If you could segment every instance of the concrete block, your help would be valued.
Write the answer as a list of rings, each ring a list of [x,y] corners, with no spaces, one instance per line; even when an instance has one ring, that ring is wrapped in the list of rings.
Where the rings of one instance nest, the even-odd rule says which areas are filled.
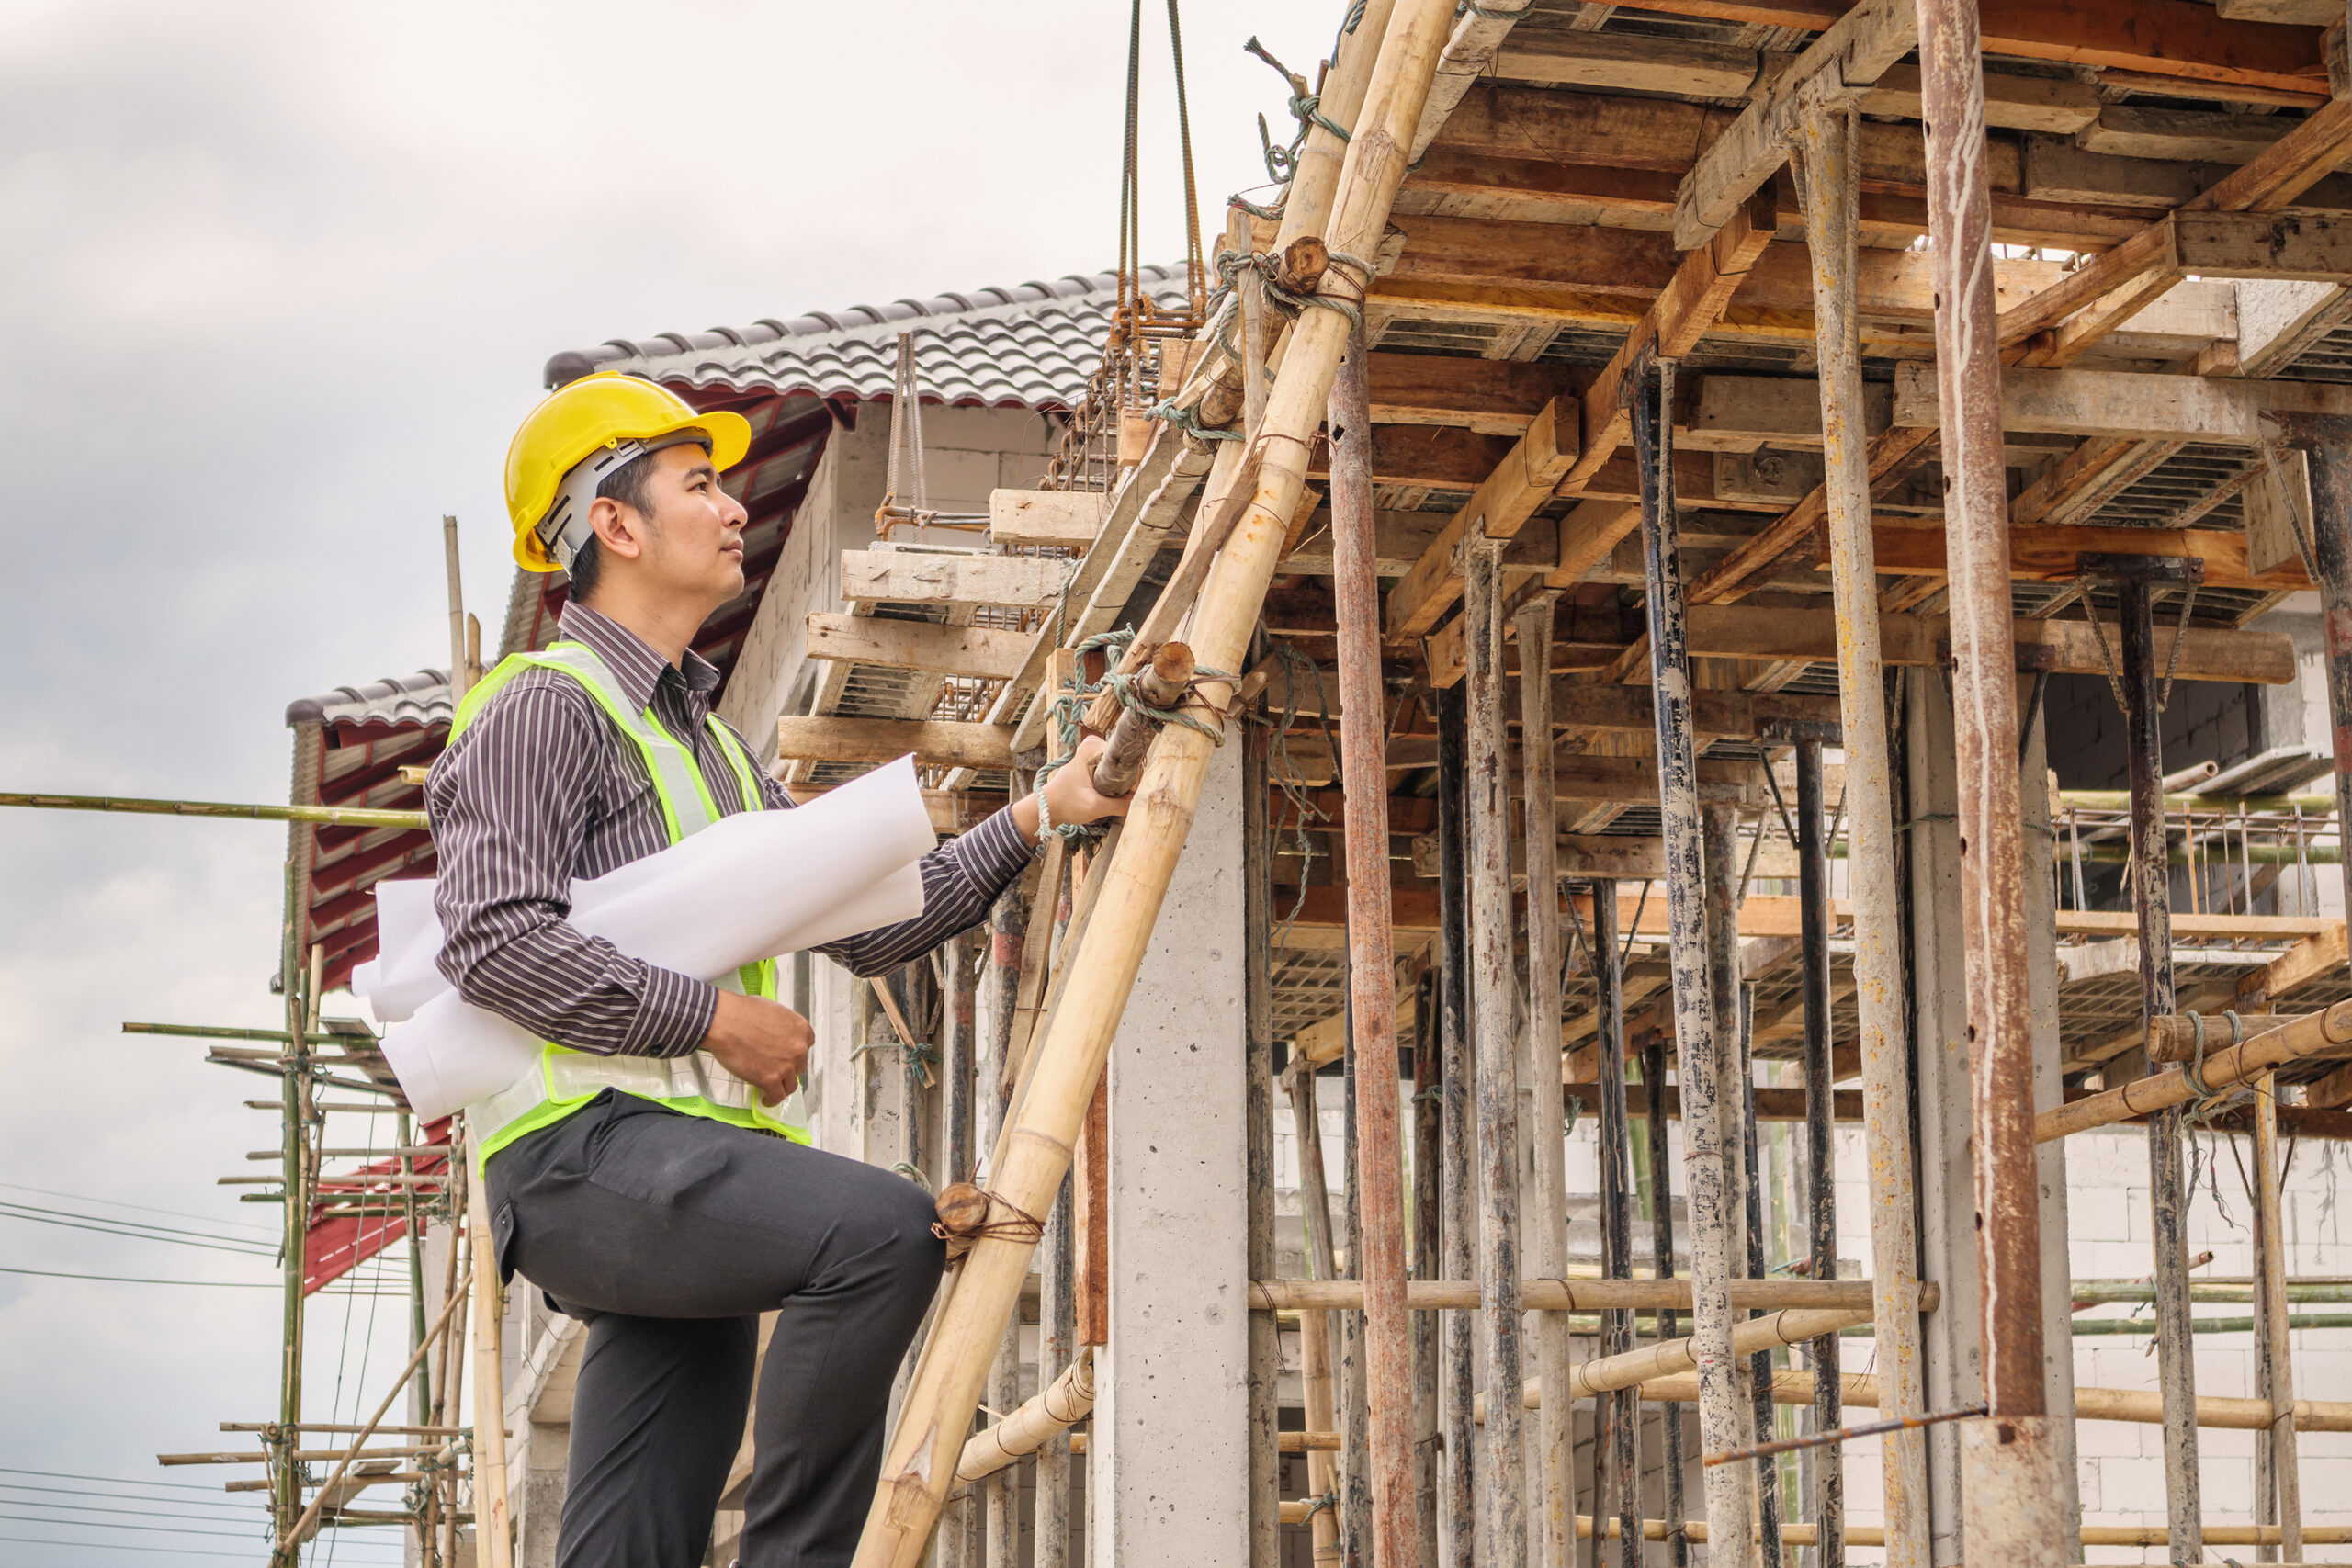
[[[2120,1242],[2132,1239],[2130,1207],[2125,1192],[2110,1186],[2077,1185],[2073,1186],[2068,1198],[2070,1239],[2076,1244],[2087,1241]]]

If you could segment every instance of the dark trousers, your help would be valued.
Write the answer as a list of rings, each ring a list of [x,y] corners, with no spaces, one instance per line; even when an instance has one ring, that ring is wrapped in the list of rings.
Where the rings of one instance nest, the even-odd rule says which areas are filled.
[[[931,1299],[943,1265],[931,1198],[907,1179],[876,1168],[609,1091],[582,1111],[495,1154],[486,1175],[502,1262],[590,1325],[575,1391],[559,1568],[694,1568],[708,1547],[715,1513],[751,1401],[759,1313],[779,1312],[761,1375],[741,1561],[750,1568],[827,1568],[850,1562],[876,1490],[890,1383]]]

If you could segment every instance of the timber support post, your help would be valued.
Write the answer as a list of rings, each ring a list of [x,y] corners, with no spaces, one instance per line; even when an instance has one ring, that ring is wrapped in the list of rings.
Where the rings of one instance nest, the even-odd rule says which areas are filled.
[[[1831,917],[1822,741],[1805,737],[1796,743],[1796,823],[1800,884],[1806,1128],[1805,1148],[1810,1279],[1836,1280],[1838,1272],[1835,1190],[1834,1059],[1831,1034],[1830,961]],[[1811,1504],[1821,1568],[1843,1568],[1843,1469],[1841,1453],[1834,1450],[1816,1460]],[[1814,1341],[1807,1355],[1815,1376],[1814,1430],[1826,1433],[1843,1427],[1838,1338],[1825,1337]]]
[[[1679,1051],[1686,1188],[1690,1211],[1694,1348],[1700,1381],[1700,1426],[1702,1452],[1724,1451],[1742,1446],[1741,1400],[1732,1348],[1733,1319],[1727,1287],[1737,1225],[1721,1096],[1723,1037],[1708,957],[1703,832],[1691,712],[1692,692],[1671,479],[1671,384],[1654,361],[1629,380],[1634,442],[1640,480],[1654,710],[1670,948],[1675,1033]],[[1755,1499],[1752,1470],[1728,1464],[1707,1470],[1704,1482],[1711,1556],[1744,1563],[1753,1550]]]
[[[1816,103],[1800,118],[1794,160],[1807,222],[1819,361],[1826,520],[1835,606],[1841,735],[1846,755],[1845,805],[1851,871],[1857,1043],[1862,1070],[1872,1278],[1877,1291],[1876,1359],[1891,1415],[1917,1416],[1927,1411],[1918,1302],[1918,1249],[1912,1131],[1912,1077],[1903,998],[1907,984],[1899,946],[1897,855],[1872,519],[1869,436],[1855,415],[1864,405],[1857,296],[1860,161],[1855,118],[1837,104]],[[1883,1438],[1887,1568],[1928,1568],[1930,1553],[1925,1435],[1903,1429]],[[1826,999],[1826,951],[1817,993],[1809,969],[1807,997]],[[1821,942],[1829,940],[1825,903]]]
[[[1479,534],[1466,541],[1464,593],[1467,656],[1468,748],[1465,790],[1469,832],[1472,1019],[1476,1043],[1480,1302],[1487,1341],[1485,1383],[1489,1390],[1518,1388],[1522,1381],[1519,1245],[1518,1057],[1513,955],[1515,942],[1510,854],[1510,782],[1506,743],[1499,545]],[[1489,1401],[1482,1486],[1493,1568],[1526,1568],[1525,1460],[1521,1412],[1516,1400]]]
[[[1983,1374],[1991,1419],[1962,1424],[1963,1551],[1968,1561],[2053,1568],[2072,1556],[2043,1375],[2040,1208],[2033,1133],[2033,1051],[2024,909],[2025,852],[2017,751],[2018,715],[1997,319],[1994,288],[1981,23],[1973,0],[1919,0],[1918,14],[1938,388],[1939,396],[1956,730],[1958,818],[1971,1082],[1971,1145],[1984,1353]]]
[[[1329,413],[1333,449],[1330,491],[1340,711],[1354,717],[1341,726],[1342,777],[1349,803],[1344,827],[1348,875],[1349,1024],[1356,1072],[1354,1120],[1358,1166],[1351,1189],[1363,1245],[1352,1261],[1363,1283],[1371,1507],[1370,1561],[1402,1565],[1417,1548],[1412,1465],[1412,1329],[1406,1305],[1406,1224],[1396,1083],[1396,1014],[1384,739],[1386,705],[1382,675],[1367,352],[1361,323],[1356,323],[1334,381]]]
[[[2160,580],[2192,588],[2196,579],[2178,570],[2184,563],[2108,557],[2099,564],[2118,571],[2121,686],[2131,802],[2131,889],[2138,923],[2143,1018],[2151,1021],[2172,1014],[2176,998],[2161,725],[2169,687],[2155,647],[2152,596]],[[2156,1354],[2165,1412],[2164,1450],[2168,1531],[2175,1561],[2198,1561],[2202,1555],[2199,1471],[2195,1416],[2195,1374],[2186,1223],[2189,1198],[2183,1146],[2183,1111],[2177,1108],[2156,1111],[2148,1122]],[[2144,1055],[2135,1051],[2118,1060],[2119,1071],[2127,1077],[2145,1075]]]

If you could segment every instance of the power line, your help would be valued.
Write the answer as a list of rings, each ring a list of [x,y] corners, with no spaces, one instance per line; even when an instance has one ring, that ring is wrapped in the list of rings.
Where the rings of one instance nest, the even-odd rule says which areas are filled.
[[[105,1199],[81,1193],[37,1188],[0,1180],[0,1188],[91,1203],[105,1207],[117,1207],[224,1225],[237,1229],[254,1230],[267,1235],[276,1235],[276,1227],[226,1220],[211,1216]]]
[[[235,1519],[216,1516],[146,1512],[82,1504],[51,1504],[32,1500],[0,1499],[13,1506],[36,1507],[62,1513],[84,1514],[112,1514],[134,1518],[159,1521],[181,1520],[209,1524],[233,1523]],[[266,1513],[256,1514],[249,1509],[244,1511],[245,1517],[258,1525],[266,1526],[270,1519]]]
[[[67,1479],[89,1481],[121,1485],[129,1485],[212,1493],[213,1487],[198,1483],[163,1482],[158,1480],[137,1479],[69,1472],[54,1472],[42,1470],[0,1466],[0,1474],[23,1474],[52,1479]]]
[[[254,1282],[239,1281],[170,1280],[139,1277],[110,1276],[36,1269],[0,1266],[0,1273],[68,1280],[195,1287],[220,1288],[282,1289],[282,1281]]]
[[[117,1228],[127,1223],[107,1221],[102,1218],[34,1210],[0,1201],[0,1217],[44,1224],[116,1236],[232,1252],[242,1256],[272,1257],[276,1249],[248,1243],[242,1238],[200,1238],[194,1233],[175,1234],[159,1227],[149,1229]]]
[[[0,1519],[17,1522],[53,1523],[64,1527],[86,1528],[242,1540],[250,1540],[258,1537],[266,1538],[266,1531],[243,1532],[226,1532],[191,1529],[176,1527],[119,1525],[90,1521],[83,1525],[76,1521],[49,1519],[37,1517],[0,1513]]]
[[[250,1513],[250,1506],[224,1499],[144,1497],[118,1491],[101,1491],[81,1488],[65,1488],[38,1485],[23,1483],[0,1482],[0,1490],[27,1492],[75,1496],[110,1498],[125,1501],[153,1502],[159,1506],[171,1505],[192,1507],[207,1507],[229,1510],[241,1514]],[[60,1507],[75,1506],[79,1505],[42,1505],[37,1506]]]
[[[252,1551],[235,1552],[219,1551],[201,1549],[176,1549],[128,1544],[0,1536],[0,1543],[40,1545],[50,1547],[94,1548],[114,1551],[158,1555],[193,1555],[212,1558],[230,1558],[251,1562]],[[388,1565],[401,1561],[392,1557],[378,1560]]]

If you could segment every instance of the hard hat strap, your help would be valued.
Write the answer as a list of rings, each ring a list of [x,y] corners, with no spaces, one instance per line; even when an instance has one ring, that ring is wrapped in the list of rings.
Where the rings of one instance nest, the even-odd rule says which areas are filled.
[[[548,556],[568,570],[581,552],[594,537],[588,513],[603,481],[639,457],[677,445],[695,443],[709,450],[711,438],[702,429],[691,427],[646,440],[620,439],[596,449],[566,473],[546,514],[538,522],[535,529]]]

